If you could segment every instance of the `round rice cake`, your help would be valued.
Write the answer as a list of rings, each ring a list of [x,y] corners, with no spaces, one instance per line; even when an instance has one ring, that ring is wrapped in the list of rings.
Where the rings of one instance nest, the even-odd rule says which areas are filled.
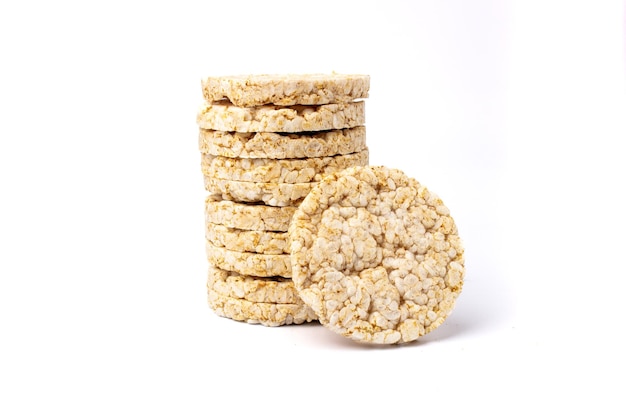
[[[224,180],[204,175],[204,180],[205,188],[208,192],[221,195],[223,199],[229,199],[242,202],[262,202],[271,206],[297,206],[302,200],[317,183],[313,182],[289,184],[287,183],[268,183]]]
[[[208,303],[212,310],[219,316],[253,324],[260,324],[271,327],[293,324],[300,324],[310,322],[316,320],[316,316],[312,309],[304,304],[286,304],[274,303],[252,302],[244,299],[228,297],[208,288],[207,294]]]
[[[289,304],[304,304],[298,295],[292,280],[287,278],[279,277],[262,277],[243,275],[230,271],[220,269],[213,266],[209,266],[207,282],[207,288],[212,290],[224,296],[242,299],[253,302],[259,302]]]
[[[325,175],[342,170],[349,167],[359,165],[367,165],[369,160],[369,154],[367,149],[360,152],[351,154],[316,158],[290,159],[264,159],[232,158],[203,154],[201,160],[202,174],[215,178],[236,181],[271,183],[296,183],[319,182]]]
[[[303,132],[329,130],[350,128],[365,125],[365,108],[363,100],[358,102],[328,104],[309,106],[298,105],[289,107],[270,105],[254,107],[239,107],[225,103],[203,103],[197,115],[197,123],[200,128],[233,132]]]
[[[277,276],[290,278],[292,272],[290,255],[286,254],[265,254],[235,251],[212,245],[208,240],[206,243],[206,253],[208,262],[221,269],[238,273],[243,275],[247,275],[263,277],[272,277]]]
[[[282,232],[251,230],[246,230],[231,228],[222,225],[211,223],[206,223],[205,228],[205,238],[214,246],[222,247],[229,250],[267,254],[289,254],[288,235],[286,232]]]
[[[292,217],[296,210],[296,206],[288,206],[278,207],[261,204],[246,203],[223,199],[219,196],[215,195],[209,195],[205,200],[205,219],[207,223],[213,223],[225,226],[231,228],[262,231],[273,231],[286,232]]]
[[[462,245],[454,222],[442,200],[414,179],[408,177],[401,171],[384,167],[351,167],[339,173],[329,175],[307,196],[296,211],[289,228],[293,280],[299,295],[318,315],[320,322],[335,332],[360,342],[381,343],[402,343],[412,341],[441,325],[450,313],[462,288],[465,269]]]
[[[361,151],[366,148],[366,126],[358,126],[353,128],[318,132],[296,133],[250,132],[229,132],[203,129],[199,128],[199,151],[203,153],[233,158],[265,158],[280,159],[321,157],[348,154]]]
[[[226,99],[238,106],[248,107],[269,104],[288,106],[299,104],[311,105],[344,102],[368,97],[370,79],[369,75],[349,74],[296,74],[274,75],[270,74],[206,77],[201,82],[203,94],[206,101],[211,102]]]

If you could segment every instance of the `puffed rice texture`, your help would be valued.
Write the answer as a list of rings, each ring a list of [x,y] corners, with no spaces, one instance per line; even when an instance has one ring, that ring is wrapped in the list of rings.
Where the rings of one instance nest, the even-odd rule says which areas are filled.
[[[264,158],[279,159],[323,157],[353,153],[366,149],[366,126],[358,126],[353,128],[315,132],[291,133],[257,132],[228,132],[203,129],[199,128],[199,152],[220,156],[235,158]]]
[[[212,102],[226,99],[238,106],[246,107],[270,104],[289,106],[298,104],[311,105],[345,102],[368,97],[370,77],[366,75],[352,74],[293,74],[277,75],[269,74],[209,77],[204,78],[201,83],[205,101]]]
[[[208,154],[203,154],[201,160],[202,171],[204,175],[219,179],[238,181],[274,183],[287,183],[292,184],[296,183],[319,182],[325,175],[342,170],[351,166],[360,165],[367,165],[369,160],[369,154],[367,149],[360,152],[351,154],[317,158],[287,159],[265,159],[231,158],[216,156]]]
[[[292,217],[296,210],[296,206],[284,206],[282,207],[270,206],[263,204],[238,202],[224,199],[220,196],[212,194],[205,199],[205,221],[221,225],[231,228],[250,230],[267,231],[279,231],[286,232]]]
[[[197,114],[197,123],[199,127],[205,129],[235,132],[304,132],[351,128],[364,125],[365,119],[365,107],[363,101],[346,103],[328,104],[313,106],[304,106],[300,105],[287,107],[268,105],[253,107],[239,107],[229,104],[204,103]]]
[[[250,252],[268,254],[289,254],[288,241],[288,234],[285,232],[263,231],[255,230],[246,230],[231,228],[225,226],[212,223],[206,223],[205,228],[205,237],[213,246],[224,247],[225,249],[243,252]]]
[[[220,195],[224,199],[228,199],[243,202],[262,202],[271,206],[297,206],[302,200],[317,183],[313,182],[289,184],[287,183],[267,183],[225,180],[204,175],[205,189],[211,193]]]
[[[408,177],[401,171],[384,167],[351,167],[341,172],[329,175],[305,198],[294,215],[289,229],[293,280],[300,296],[317,314],[321,323],[337,333],[360,342],[392,344],[414,341],[441,325],[451,312],[462,288],[465,269],[462,245],[455,224],[448,209],[438,197],[414,179]]]
[[[264,254],[249,252],[244,252],[229,250],[223,247],[214,246],[208,240],[206,243],[206,253],[208,262],[213,265],[221,269],[236,272],[242,275],[249,275],[263,277],[272,277],[277,276],[291,278],[292,270],[290,256],[286,254]]]
[[[302,324],[316,320],[315,313],[307,306],[303,304],[291,304],[265,303],[253,302],[243,299],[227,297],[209,289],[207,293],[208,304],[217,315],[235,320],[253,324],[261,324],[269,327],[273,327],[292,324]]]
[[[253,302],[277,303],[286,304],[304,304],[298,295],[292,280],[288,278],[274,277],[262,277],[243,275],[230,271],[222,270],[213,266],[209,266],[207,282],[207,288],[225,296],[233,298],[238,298]]]

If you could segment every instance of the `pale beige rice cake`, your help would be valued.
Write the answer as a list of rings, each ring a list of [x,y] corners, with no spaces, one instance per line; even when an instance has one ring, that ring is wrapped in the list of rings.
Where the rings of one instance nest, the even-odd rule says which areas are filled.
[[[366,147],[366,126],[358,126],[353,128],[316,132],[294,133],[254,132],[228,132],[203,129],[199,129],[199,151],[203,153],[233,158],[262,158],[281,159],[322,157],[348,154],[363,151]]]
[[[201,83],[205,100],[209,102],[227,100],[238,106],[246,107],[270,104],[289,106],[298,104],[311,105],[345,102],[368,97],[370,79],[369,75],[351,74],[288,74],[280,75],[266,74],[211,77],[204,78]]]
[[[288,234],[284,232],[249,230],[236,229],[212,223],[206,223],[205,230],[205,234],[206,238],[212,245],[235,251],[260,253],[267,254],[289,254],[288,239]]]
[[[205,219],[207,223],[213,223],[225,226],[231,228],[261,231],[273,231],[286,232],[292,217],[296,210],[296,206],[290,206],[278,207],[255,203],[246,203],[223,199],[217,195],[208,195],[205,201]]]
[[[365,121],[365,108],[363,100],[358,102],[342,103],[306,106],[299,105],[288,107],[269,105],[254,107],[238,107],[231,104],[221,103],[203,103],[197,115],[197,123],[199,127],[205,129],[235,132],[304,132],[351,128],[364,125]]]
[[[268,183],[224,180],[205,175],[204,178],[205,189],[211,193],[221,195],[223,199],[229,199],[242,202],[262,202],[271,206],[297,206],[302,200],[317,183],[313,182],[289,184],[287,183]]]
[[[326,175],[357,165],[367,165],[369,160],[369,154],[367,149],[357,153],[317,158],[289,159],[264,159],[232,158],[203,154],[201,158],[201,167],[204,175],[219,179],[238,181],[274,183],[295,183],[318,182]]]
[[[284,304],[274,303],[252,302],[244,299],[228,297],[210,289],[207,291],[208,297],[208,303],[212,310],[219,316],[253,324],[260,324],[271,327],[293,324],[300,324],[310,322],[316,320],[316,316],[312,309],[304,304]]]
[[[262,277],[243,275],[230,271],[220,269],[213,266],[209,266],[207,282],[207,288],[212,290],[224,296],[242,299],[253,302],[277,303],[286,304],[304,304],[298,295],[292,280],[288,278],[278,277]]]
[[[229,250],[223,247],[215,246],[208,241],[206,243],[206,253],[208,262],[221,269],[238,273],[242,275],[249,275],[263,277],[270,277],[277,276],[290,278],[292,273],[290,256],[286,254],[264,254],[249,252],[244,252]]]
[[[408,177],[401,171],[384,167],[351,167],[339,173],[331,174],[309,193],[294,215],[289,230],[291,244],[292,278],[300,296],[318,315],[320,322],[335,332],[360,342],[392,344],[412,341],[440,326],[451,312],[463,285],[464,269],[463,248],[454,222],[442,200],[414,179]]]

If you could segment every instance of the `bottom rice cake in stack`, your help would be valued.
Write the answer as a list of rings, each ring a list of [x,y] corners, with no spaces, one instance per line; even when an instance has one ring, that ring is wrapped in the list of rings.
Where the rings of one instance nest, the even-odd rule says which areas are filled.
[[[202,167],[206,190],[210,193],[206,200],[206,253],[210,264],[207,283],[209,305],[219,315],[236,320],[273,326],[308,322],[316,319],[315,313],[298,298],[291,279],[291,265],[287,232],[292,215],[299,204],[324,176],[352,166],[367,165],[369,160],[365,137],[364,102],[359,100],[367,97],[369,86],[368,75],[308,75],[220,77],[207,78],[202,82],[205,101],[197,116]]]

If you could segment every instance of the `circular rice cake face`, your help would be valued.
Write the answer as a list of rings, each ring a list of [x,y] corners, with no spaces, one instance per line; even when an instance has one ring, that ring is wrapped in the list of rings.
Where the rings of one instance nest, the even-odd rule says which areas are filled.
[[[305,198],[294,215],[289,230],[291,244],[292,278],[300,296],[317,314],[321,323],[335,332],[360,342],[388,344],[410,342],[438,327],[449,315],[462,288],[465,269],[462,244],[458,236],[456,225],[442,201],[414,179],[408,177],[401,171],[384,167],[353,167],[327,177]]]
[[[206,103],[201,106],[196,118],[198,126],[203,129],[236,132],[303,132],[342,129],[363,126],[365,122],[365,106],[363,101],[356,102],[328,104],[313,106],[304,106],[300,105],[288,107],[269,105],[254,107],[238,107],[231,104],[219,103]]]
[[[287,278],[275,277],[259,277],[239,274],[235,272],[220,269],[213,266],[209,266],[207,282],[207,288],[227,297],[243,299],[253,302],[275,303],[286,304],[304,304],[298,295],[292,280]]]
[[[209,195],[205,201],[205,219],[207,223],[213,223],[225,226],[231,228],[261,231],[287,231],[292,217],[297,207],[292,206],[276,207],[263,204],[256,204],[239,202],[223,199],[219,196],[215,195]]]
[[[252,302],[244,299],[227,297],[208,288],[208,303],[217,315],[239,321],[273,327],[292,324],[300,324],[316,320],[316,316],[312,309],[304,304],[284,304],[274,303]]]
[[[366,149],[366,126],[358,126],[353,128],[319,132],[293,133],[257,132],[252,133],[238,132],[228,132],[213,130],[199,129],[199,152],[220,156],[235,158],[265,158],[278,159],[323,157],[353,153]]]
[[[203,174],[214,178],[236,181],[271,183],[297,183],[318,182],[326,175],[352,166],[367,165],[369,158],[368,150],[366,149],[360,152],[351,154],[316,158],[288,159],[266,159],[232,158],[202,154],[201,163]]]
[[[260,74],[258,75],[247,75],[212,77],[204,78],[201,83],[204,97],[206,101],[211,102],[226,99],[238,106],[248,107],[266,104],[273,104],[287,106],[298,104],[324,104],[350,101],[368,97],[370,79],[369,75],[347,74],[286,74],[282,75]]]

